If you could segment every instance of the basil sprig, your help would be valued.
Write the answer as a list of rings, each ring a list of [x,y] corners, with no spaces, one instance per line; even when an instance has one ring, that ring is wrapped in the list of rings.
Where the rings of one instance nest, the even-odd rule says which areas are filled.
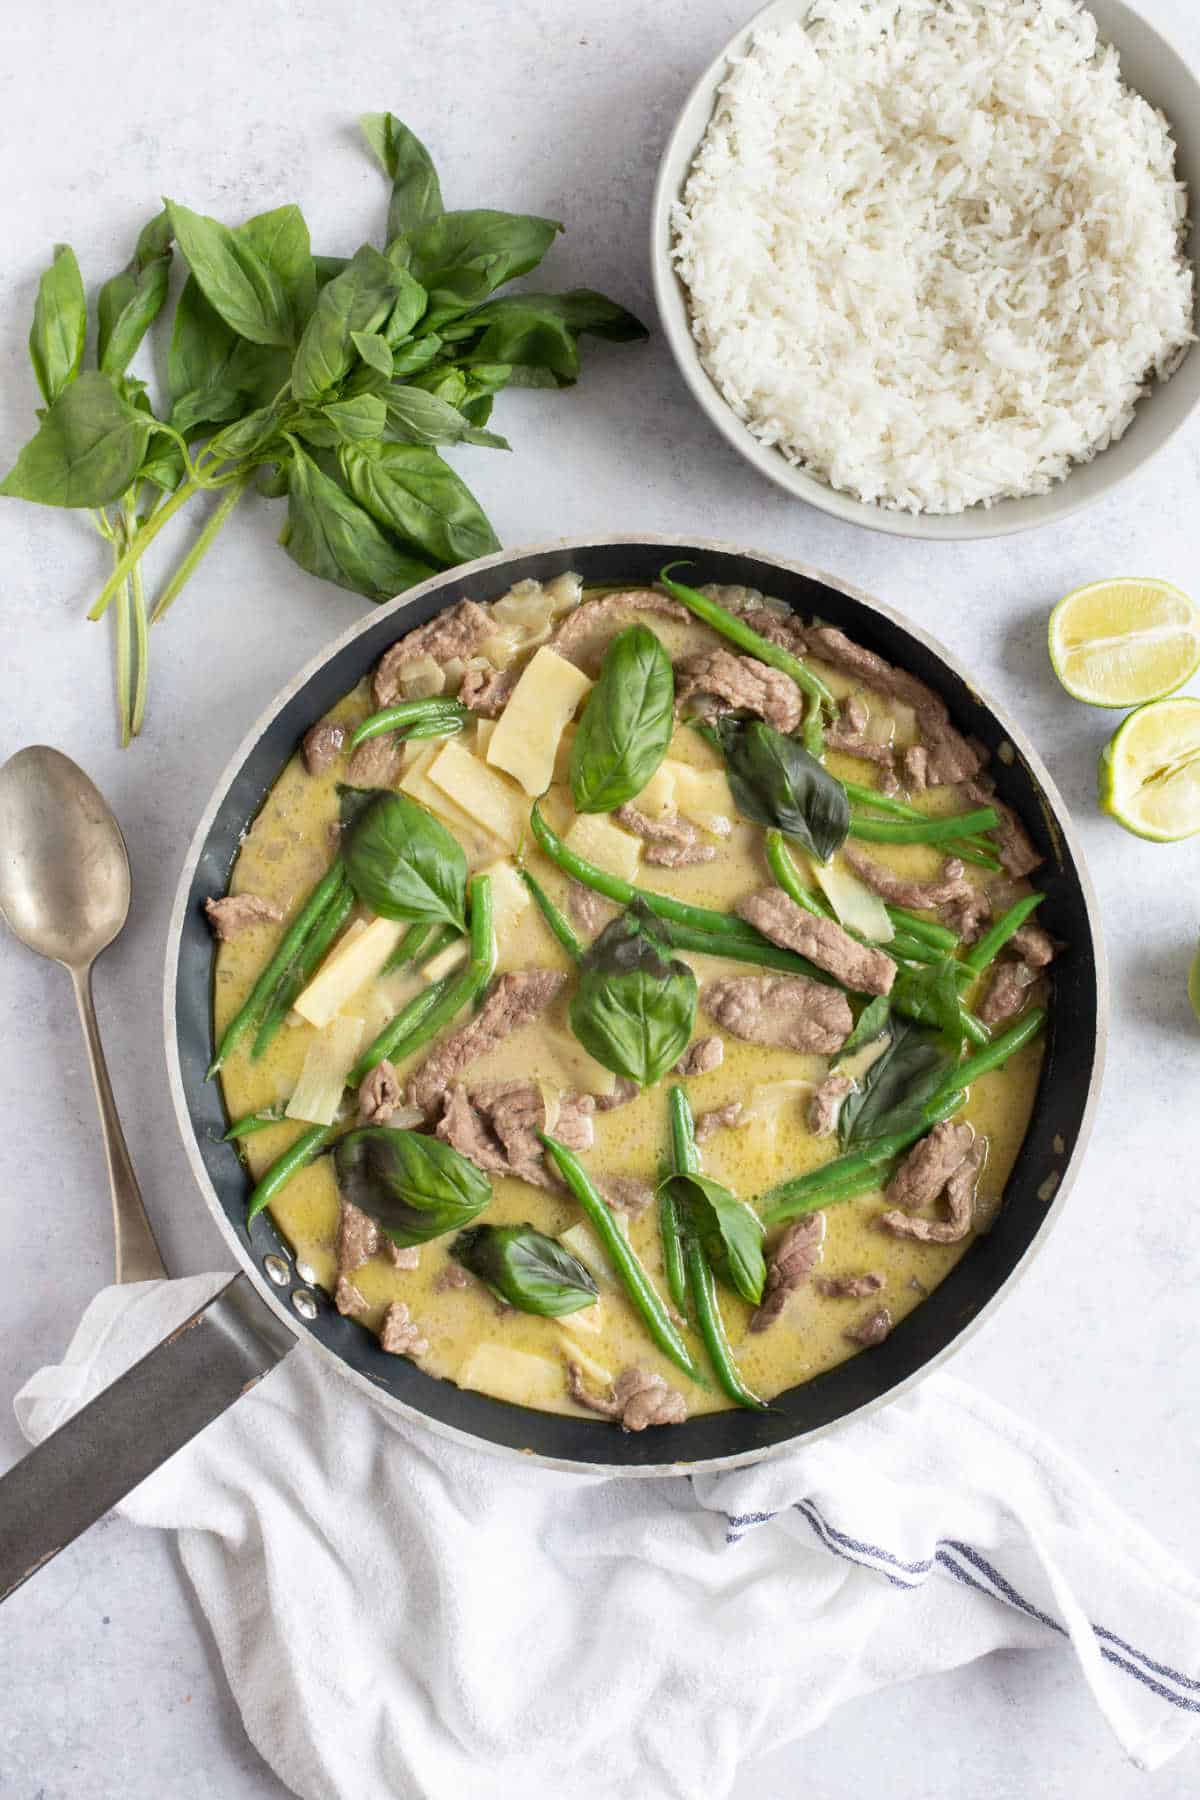
[[[843,843],[849,831],[850,811],[845,787],[797,742],[760,720],[725,716],[714,721],[711,728],[723,748],[731,791],[739,812],[750,821],[781,830],[822,862],[827,861]]]
[[[672,664],[657,636],[643,625],[635,625],[620,633],[608,647],[599,678],[588,696],[572,747],[569,775],[576,812],[609,812],[633,798],[646,786],[667,753],[674,727],[674,682]]]
[[[442,1140],[412,1131],[370,1125],[351,1131],[338,1140],[333,1153],[338,1187],[342,1197],[369,1215],[398,1246],[418,1245],[468,1225],[491,1200],[491,1184],[475,1165]]]
[[[97,305],[97,367],[83,369],[88,314],[83,280],[71,249],[60,245],[39,286],[28,350],[46,409],[0,493],[49,505],[88,508],[112,548],[114,566],[89,615],[119,605],[122,629],[115,634],[123,742],[139,730],[145,701],[146,627],[172,604],[246,491],[288,500],[282,546],[304,571],[377,601],[499,546],[488,519],[461,479],[442,462],[436,447],[457,444],[507,449],[505,438],[487,429],[495,397],[508,385],[562,387],[577,379],[582,333],[624,343],[647,335],[626,309],[591,290],[499,297],[499,287],[536,267],[562,227],[554,220],[495,210],[446,211],[429,152],[398,118],[384,112],[363,117],[362,128],[392,187],[384,242],[363,245],[348,259],[315,255],[300,208],[287,204],[232,226],[171,199],[142,230],[130,263],[101,287]],[[142,597],[141,557],[176,511],[207,489],[223,496],[147,614]],[[144,382],[128,372],[131,360],[166,306],[173,243],[189,270],[170,323],[165,404],[155,410]]]
[[[479,1225],[460,1233],[450,1248],[451,1256],[479,1279],[501,1300],[521,1311],[547,1317],[564,1316],[595,1304],[599,1290],[589,1270],[556,1239],[527,1224],[504,1226]]]
[[[637,901],[607,926],[581,959],[579,984],[569,1012],[571,1030],[587,1051],[608,1070],[643,1087],[657,1082],[683,1054],[694,1030],[698,994],[696,978],[686,963],[670,957],[670,946],[658,931],[652,913]]]

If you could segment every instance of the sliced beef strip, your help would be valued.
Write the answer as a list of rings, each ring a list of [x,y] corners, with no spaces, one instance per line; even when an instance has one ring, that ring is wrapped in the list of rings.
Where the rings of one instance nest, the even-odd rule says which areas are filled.
[[[891,1332],[893,1325],[891,1314],[886,1307],[880,1306],[868,1313],[852,1327],[842,1334],[850,1342],[865,1347],[873,1347],[883,1342]]]
[[[893,1235],[925,1243],[949,1244],[959,1242],[971,1230],[975,1187],[986,1153],[986,1140],[977,1138],[964,1158],[946,1181],[943,1191],[947,1206],[947,1218],[943,1220],[926,1220],[901,1211],[891,1211],[880,1216],[879,1224]]]
[[[361,1317],[369,1311],[368,1303],[358,1287],[346,1276],[337,1277],[334,1300],[336,1309],[341,1315],[354,1318]]]
[[[736,911],[773,943],[793,949],[853,991],[873,995],[888,995],[898,972],[896,962],[884,952],[854,940],[835,920],[817,917],[800,908],[781,888],[771,887],[751,895],[737,904]]]
[[[814,1137],[831,1137],[836,1134],[839,1115],[842,1103],[854,1087],[853,1080],[843,1075],[830,1072],[815,1090],[810,1100],[807,1117],[808,1129]]]
[[[599,1184],[601,1193],[610,1210],[624,1214],[632,1220],[642,1216],[654,1201],[654,1189],[648,1181],[632,1176],[615,1176],[606,1178]]]
[[[421,1333],[421,1329],[411,1317],[408,1306],[404,1302],[394,1301],[387,1307],[379,1334],[381,1346],[386,1353],[416,1357],[428,1350],[428,1342]]]
[[[792,677],[749,656],[740,656],[721,648],[686,657],[676,665],[676,703],[681,709],[697,699],[717,703],[718,710],[751,711],[780,732],[789,733],[797,728],[803,717],[803,696]]]
[[[860,1274],[815,1278],[814,1285],[821,1294],[829,1298],[841,1298],[860,1299],[882,1291],[887,1280],[883,1274],[872,1271]]]
[[[568,907],[572,920],[580,930],[594,937],[616,916],[616,908],[602,896],[578,881],[571,880],[568,892]]]
[[[440,664],[474,656],[495,628],[491,615],[474,601],[464,600],[406,635],[386,652],[378,664],[373,678],[372,691],[376,708],[389,707],[402,697],[400,672],[406,664],[418,658],[429,657]]]
[[[358,1089],[358,1121],[360,1125],[384,1125],[401,1104],[402,1086],[390,1061],[384,1057],[365,1077]]]
[[[243,893],[205,901],[205,913],[215,937],[222,942],[231,941],[256,924],[266,922],[277,923],[283,921],[283,910],[274,902],[251,893]]]
[[[349,786],[360,788],[392,788],[400,778],[403,760],[401,743],[393,732],[365,740],[352,754],[346,769],[346,781]]]
[[[716,1022],[732,1035],[743,1040],[806,1053],[832,1055],[843,1046],[854,1024],[847,997],[838,989],[818,983],[804,975],[737,976],[710,983],[703,991],[703,1005]]]
[[[617,1077],[612,1093],[594,1096],[595,1111],[604,1112],[617,1109],[635,1100],[641,1092],[640,1086],[629,1078]]]
[[[627,626],[647,614],[668,618],[683,624],[693,622],[693,615],[679,603],[651,589],[633,589],[585,601],[572,612],[550,640],[549,646],[560,656],[592,674],[596,673],[611,639]]]
[[[898,699],[914,708],[922,738],[923,758],[904,757],[905,774],[913,787],[946,785],[971,778],[982,766],[986,755],[953,727],[944,701],[922,681],[861,646],[833,627],[818,627],[807,634],[811,654],[861,681],[867,688],[886,697]]]
[[[1007,947],[1011,952],[1031,969],[1041,970],[1049,965],[1055,958],[1058,947],[1054,939],[1039,925],[1029,922],[1019,928],[1013,935]]]
[[[551,1004],[567,980],[564,972],[536,968],[503,975],[495,982],[478,1014],[440,1043],[408,1080],[408,1103],[420,1108],[427,1118],[436,1114],[446,1093],[469,1064],[483,1056],[541,1014]]]
[[[724,1048],[722,1039],[714,1034],[693,1040],[674,1068],[674,1073],[685,1079],[712,1072],[721,1067],[724,1059]]]
[[[400,1246],[385,1235],[385,1248],[392,1267],[402,1270],[411,1270],[419,1267],[420,1257],[419,1246]]]
[[[460,702],[471,711],[485,718],[494,719],[499,717],[517,684],[522,670],[514,665],[499,670],[470,668],[465,672],[458,695]]]
[[[806,1215],[787,1226],[769,1259],[763,1299],[749,1319],[749,1331],[760,1332],[768,1328],[782,1313],[791,1294],[806,1282],[821,1258],[826,1232],[826,1220],[823,1212],[818,1211]]]
[[[724,1129],[737,1129],[743,1120],[744,1107],[741,1101],[733,1101],[702,1113],[697,1118],[695,1124],[695,1135],[697,1142],[702,1142],[719,1130]]]
[[[545,1095],[537,1082],[519,1080],[479,1084],[470,1090],[458,1083],[449,1095],[435,1133],[488,1174],[513,1176],[534,1186],[554,1189],[560,1185],[545,1164],[543,1148],[536,1134],[547,1125]],[[587,1150],[594,1142],[594,1101],[590,1095],[563,1095],[553,1134],[571,1150]]]
[[[1016,812],[996,796],[994,783],[990,777],[975,777],[964,784],[964,798],[973,806],[995,808],[1000,821],[991,834],[1005,872],[1014,879],[1024,879],[1041,866],[1045,859],[1036,849]]]
[[[662,843],[651,843],[645,848],[643,860],[649,865],[676,868],[706,864],[715,860],[718,853],[717,848],[710,844],[674,845]]]
[[[947,1120],[940,1122],[910,1151],[885,1190],[885,1198],[891,1206],[914,1212],[929,1206],[937,1199],[949,1178],[969,1154],[974,1140],[973,1129],[969,1124]]]
[[[382,1244],[382,1235],[375,1221],[359,1208],[343,1199],[341,1206],[336,1247],[336,1270],[339,1278],[352,1274],[378,1252]]]
[[[941,910],[942,922],[957,933],[962,943],[969,945],[977,942],[990,923],[993,915],[993,903],[988,893],[982,888],[969,886],[966,892],[946,903]]]
[[[448,1262],[435,1278],[434,1287],[437,1292],[466,1289],[470,1283],[468,1272],[457,1263]]]
[[[303,761],[308,775],[317,776],[333,765],[342,752],[348,734],[344,725],[323,719],[310,728],[302,740],[301,751]]]
[[[627,803],[616,809],[614,816],[625,829],[648,842],[683,847],[692,846],[697,840],[697,830],[690,822],[675,815],[653,818],[641,811],[632,803]]]
[[[880,772],[880,790],[886,794],[895,794],[899,789],[894,746],[866,738],[865,731],[868,720],[868,711],[860,696],[852,695],[843,700],[839,722],[825,730],[825,745],[827,750],[856,757],[876,764]]]
[[[619,1420],[626,1431],[639,1431],[651,1426],[682,1423],[687,1417],[686,1404],[681,1394],[670,1387],[661,1375],[633,1367],[623,1370],[607,1396],[597,1397],[586,1386],[580,1365],[570,1360],[567,1365],[567,1384],[571,1398],[578,1404],[611,1419]]]
[[[1030,986],[1038,979],[1038,972],[1023,961],[1001,960],[997,964],[990,984],[978,1008],[978,1016],[982,1023],[990,1027],[1002,1023],[1019,1015],[1028,1002]]]
[[[945,859],[940,877],[933,881],[919,881],[899,874],[891,868],[874,860],[848,841],[842,848],[842,855],[848,867],[873,891],[890,904],[917,910],[931,909],[963,900],[975,891],[965,874],[964,864],[957,858]]]

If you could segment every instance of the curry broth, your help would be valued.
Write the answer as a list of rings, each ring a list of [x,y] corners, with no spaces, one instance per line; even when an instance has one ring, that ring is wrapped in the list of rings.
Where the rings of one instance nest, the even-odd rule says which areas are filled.
[[[462,1288],[444,1286],[449,1237],[422,1247],[417,1269],[400,1271],[378,1255],[352,1278],[370,1308],[362,1323],[376,1329],[389,1302],[404,1300],[430,1345],[420,1364],[432,1375],[458,1381],[483,1340],[541,1359],[522,1368],[520,1391],[500,1395],[549,1410],[577,1413],[563,1386],[564,1353],[579,1361],[590,1381],[602,1383],[633,1363],[658,1372],[685,1397],[689,1414],[727,1407],[721,1391],[692,1384],[655,1346],[618,1285],[602,1281],[599,1304],[557,1321],[501,1307],[477,1281]],[[337,818],[338,767],[312,777],[297,756],[289,762],[246,835],[229,889],[274,899],[290,919],[328,866]],[[750,1307],[724,1287],[719,1298],[740,1368],[750,1386],[766,1399],[841,1362],[859,1348],[842,1335],[865,1310],[862,1302],[822,1297],[810,1284],[793,1295],[781,1317],[765,1332],[747,1334]],[[876,1227],[883,1197],[878,1192],[826,1208],[825,1276],[877,1270],[887,1278],[883,1298],[897,1323],[946,1277],[972,1240],[937,1246],[894,1237]],[[746,1198],[837,1155],[836,1140],[812,1138],[804,1121],[810,1086],[796,1085],[756,1108],[748,1127],[718,1131],[702,1146],[705,1169]],[[1037,1041],[975,1085],[963,1115],[989,1143],[979,1193],[998,1205],[1032,1113],[1042,1054]],[[471,1080],[541,1078],[565,1088],[604,1090],[611,1082],[567,1030],[568,994],[562,994],[546,1016],[471,1066]],[[339,1202],[330,1161],[323,1157],[293,1178],[271,1206],[273,1219],[312,1281],[333,1290]],[[595,1114],[595,1147],[583,1157],[592,1176],[634,1175],[653,1183],[667,1142],[666,1083],[624,1106]],[[723,1066],[687,1082],[696,1116],[762,1087],[820,1082],[828,1059],[748,1044],[723,1034]],[[647,868],[640,880],[683,899],[722,910],[769,879],[758,829],[738,822],[713,863],[683,869]],[[259,1061],[251,1061],[246,1038],[221,1069],[224,1097],[231,1119],[288,1099],[315,1029],[293,1017]],[[279,927],[258,925],[217,949],[214,1003],[217,1036],[239,1008],[278,940]],[[582,1217],[572,1199],[499,1177],[484,1219],[493,1224],[526,1222],[555,1235]],[[498,970],[571,966],[535,906],[529,905],[499,944]],[[363,1019],[365,1043],[424,981],[421,974],[402,971],[363,990],[343,1011]],[[258,1179],[304,1127],[286,1120],[251,1136],[241,1145],[251,1178]],[[942,860],[934,847],[872,845],[871,856],[921,880],[935,876]],[[631,1243],[662,1288],[662,1261],[654,1206],[630,1224]],[[673,657],[713,644],[711,632],[645,616]],[[717,767],[717,757],[693,731],[680,727],[670,753],[676,759]],[[721,959],[679,952],[700,980],[762,971]],[[529,845],[528,866],[565,909],[567,882],[557,869]],[[328,715],[352,728],[373,709],[365,681]],[[552,825],[564,826],[570,817],[569,789],[556,784],[544,805]],[[830,770],[861,783],[873,779],[861,761],[831,754]],[[495,859],[484,838],[464,846],[474,867]],[[812,659],[837,695],[856,685]],[[930,812],[952,809],[953,796],[940,791],[927,797]],[[430,1052],[428,1046],[397,1068],[401,1076]],[[700,1007],[697,1035],[716,1029]]]

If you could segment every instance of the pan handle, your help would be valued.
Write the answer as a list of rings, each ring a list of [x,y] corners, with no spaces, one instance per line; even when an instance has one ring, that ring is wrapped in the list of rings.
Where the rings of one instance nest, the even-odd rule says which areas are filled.
[[[257,1295],[244,1274],[239,1274],[163,1341],[0,1478],[0,1602],[9,1595],[259,1381],[295,1346],[296,1337]]]

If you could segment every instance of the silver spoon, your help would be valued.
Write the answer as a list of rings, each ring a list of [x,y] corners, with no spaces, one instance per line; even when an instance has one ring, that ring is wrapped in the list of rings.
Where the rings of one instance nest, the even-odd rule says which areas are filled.
[[[16,937],[34,952],[61,964],[70,973],[87,1045],[104,1140],[113,1204],[117,1282],[133,1282],[167,1274],[146,1215],[114,1099],[97,1025],[91,987],[92,965],[124,927],[129,909],[131,885],[128,855],[117,821],[97,788],[72,760],[54,748],[38,745],[20,750],[0,770],[0,913]]]

